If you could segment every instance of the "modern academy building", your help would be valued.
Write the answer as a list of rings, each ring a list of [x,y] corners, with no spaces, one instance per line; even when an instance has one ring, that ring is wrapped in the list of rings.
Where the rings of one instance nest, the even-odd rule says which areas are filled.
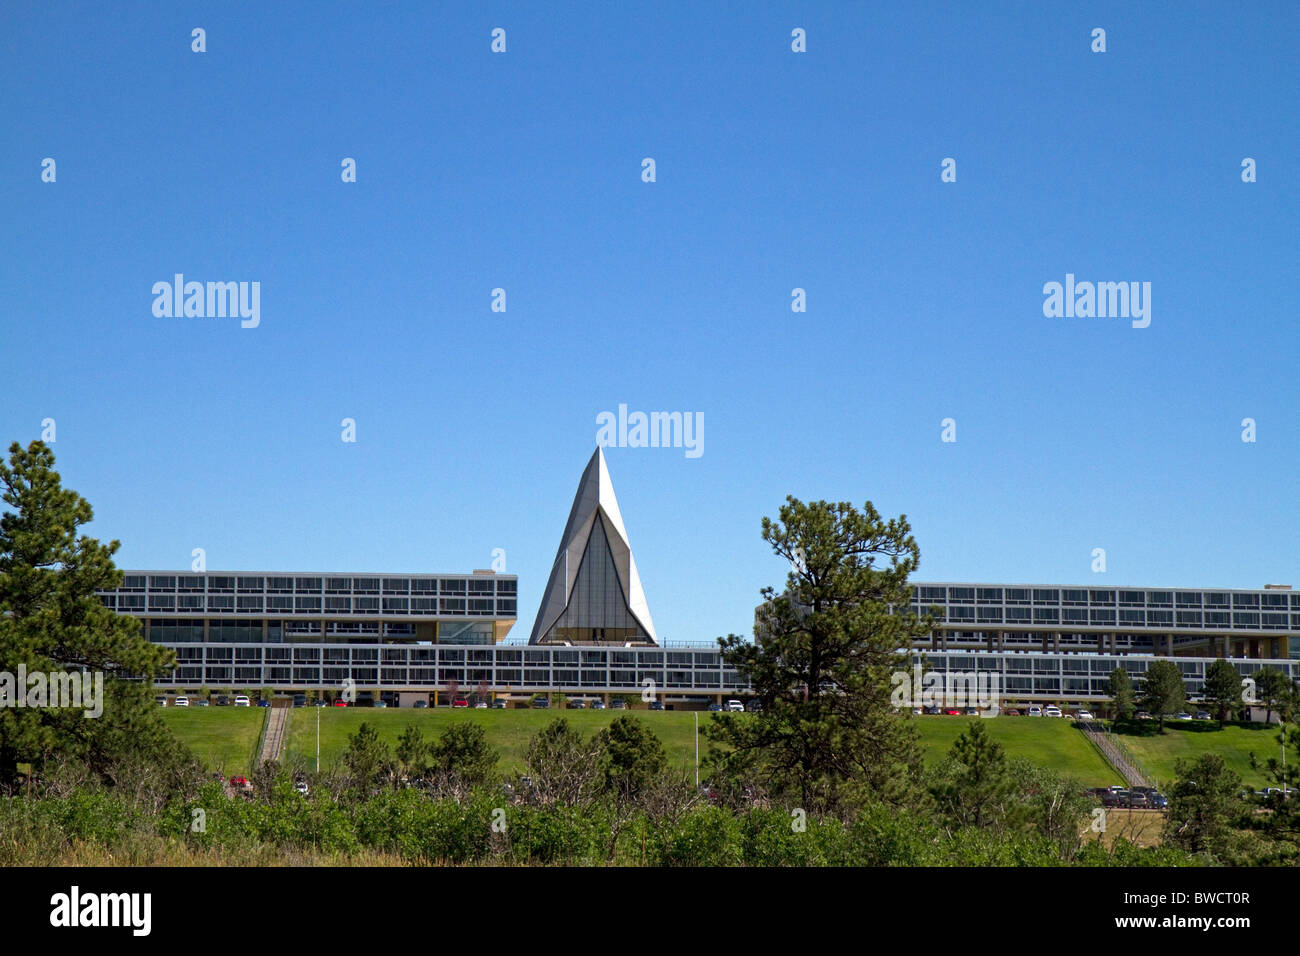
[[[744,682],[722,661],[714,641],[659,641],[603,454],[598,448],[584,469],[527,645],[507,641],[517,617],[517,577],[488,571],[434,574],[126,571],[120,588],[99,593],[104,605],[139,619],[146,638],[176,650],[177,669],[157,686],[180,689],[272,688],[337,693],[350,679],[358,690],[409,700],[459,688],[509,696],[553,692],[592,697],[641,691],[649,681],[670,702],[699,704],[745,694]],[[1255,590],[1088,587],[925,582],[914,585],[913,610],[935,612],[935,630],[912,649],[914,660],[939,671],[997,673],[1007,698],[1068,703],[1105,698],[1110,672],[1120,665],[1139,678],[1153,659],[1176,657],[1190,694],[1199,693],[1207,664],[1223,655],[1246,677],[1268,663],[1300,678],[1300,593],[1274,586]]]

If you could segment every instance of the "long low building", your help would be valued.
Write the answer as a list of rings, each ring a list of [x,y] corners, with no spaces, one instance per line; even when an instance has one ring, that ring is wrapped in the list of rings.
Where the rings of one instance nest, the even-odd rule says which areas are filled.
[[[1300,592],[1276,585],[1254,590],[1066,586],[923,582],[914,585],[912,611],[934,613],[936,627],[930,640],[918,645],[918,649],[1066,652],[1270,659],[1300,658]]]
[[[120,588],[99,593],[105,606],[137,618],[147,639],[175,649],[177,668],[157,685],[176,689],[258,688],[338,692],[345,686],[402,699],[473,690],[509,695],[557,692],[589,697],[650,691],[670,701],[709,701],[744,695],[747,687],[711,641],[679,646],[658,638],[603,452],[598,447],[583,470],[527,645],[505,642],[518,616],[518,578],[489,571],[444,574],[126,571]],[[914,585],[912,611],[934,614],[934,630],[911,648],[914,661],[933,671],[995,673],[1008,700],[1082,702],[1106,697],[1109,674],[1120,665],[1139,678],[1151,660],[1175,655],[1190,693],[1198,693],[1208,662],[1223,656],[1247,677],[1269,661],[1295,678],[1300,660],[1300,594],[1275,585],[1258,590],[1192,589],[920,582]]]
[[[481,688],[497,696],[548,693],[598,697],[654,690],[671,701],[712,701],[745,694],[747,686],[709,643],[651,646],[503,644],[517,618],[517,577],[487,572],[430,575],[128,571],[119,589],[99,593],[104,605],[140,619],[145,637],[175,649],[178,667],[158,687],[190,690],[269,687],[283,691],[338,692],[347,682],[376,694],[428,695]],[[1289,611],[1298,594],[1281,590],[1088,589],[1048,586],[919,583],[914,586],[914,610],[937,612],[934,634],[913,647],[913,658],[929,671],[996,673],[1007,701],[1087,702],[1106,698],[1110,673],[1119,665],[1139,679],[1151,660],[1175,656],[1191,695],[1199,694],[1206,665],[1225,655],[1245,677],[1270,664],[1300,679],[1300,611]],[[1279,598],[1288,602],[1286,611],[1271,610]],[[1276,616],[1292,614],[1283,630]]]

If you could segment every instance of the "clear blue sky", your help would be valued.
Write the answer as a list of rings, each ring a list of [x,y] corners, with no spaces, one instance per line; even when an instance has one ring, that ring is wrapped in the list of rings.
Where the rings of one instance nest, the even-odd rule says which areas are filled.
[[[95,507],[94,535],[121,539],[120,566],[188,568],[192,548],[206,548],[209,568],[421,572],[489,567],[494,547],[520,577],[520,637],[526,637],[602,410],[703,412],[705,450],[612,448],[606,454],[660,637],[694,641],[750,629],[760,586],[782,582],[786,569],[758,535],[786,496],[872,502],[886,515],[908,514],[923,552],[918,579],[1244,587],[1299,582],[1300,382],[1296,303],[1299,7],[1294,3],[600,4],[33,4],[0,13],[0,352],[0,437],[30,442],[53,417],[59,470]],[[1043,284],[1069,273],[1081,280],[1152,282],[1152,323],[1043,317]],[[194,280],[261,282],[261,327],[227,319],[153,317],[151,286],[179,272]],[[357,158],[358,183],[340,182],[341,158]],[[491,28],[507,29],[507,53],[490,53]],[[1242,157],[1258,161],[1258,183],[1241,182]],[[940,182],[942,158],[957,159],[957,183]],[[807,289],[807,313],[790,312],[792,288]],[[808,53],[790,52],[792,28],[806,29]],[[492,288],[506,288],[508,312],[490,312]],[[1107,53],[1090,52],[1090,31],[1107,29]],[[207,29],[207,53],[190,52],[194,26]],[[1094,547],[1107,549],[1107,574],[1090,572]],[[642,157],[657,160],[657,183],[641,182]],[[340,441],[342,418],[357,420],[357,443]],[[41,183],[42,158],[56,159],[57,182]],[[957,442],[939,441],[945,417],[957,420]],[[1240,440],[1245,417],[1257,420],[1258,442]]]

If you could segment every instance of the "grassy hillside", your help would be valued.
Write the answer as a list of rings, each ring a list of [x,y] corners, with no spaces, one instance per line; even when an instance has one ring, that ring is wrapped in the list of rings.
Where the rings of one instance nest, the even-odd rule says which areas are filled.
[[[632,713],[654,731],[664,744],[670,762],[686,768],[694,767],[694,713],[665,711],[514,710],[327,708],[297,708],[291,714],[285,751],[288,762],[298,758],[314,768],[316,753],[316,717],[319,710],[321,766],[330,766],[346,748],[349,735],[355,734],[362,723],[369,723],[393,747],[408,724],[420,727],[426,739],[436,739],[451,722],[471,720],[484,726],[490,744],[501,753],[501,770],[520,773],[524,765],[524,755],[530,738],[559,715],[567,718],[571,726],[587,736],[597,732],[621,714]],[[700,713],[701,727],[708,721],[708,713]],[[701,740],[701,758],[708,745]]]
[[[932,762],[944,758],[958,737],[975,719],[983,723],[992,738],[1003,746],[1009,756],[1022,757],[1033,763],[1073,777],[1088,787],[1107,786],[1123,782],[1079,730],[1075,729],[1071,722],[1063,719],[1016,717],[981,718],[938,716],[916,717],[926,762]]]
[[[164,721],[174,734],[193,750],[211,770],[221,772],[225,775],[248,773],[254,761],[256,747],[260,737],[267,711],[263,708],[207,707],[176,708],[168,707],[163,710]]]
[[[1216,752],[1223,756],[1227,766],[1242,776],[1244,785],[1254,789],[1276,785],[1264,778],[1263,767],[1269,756],[1281,759],[1280,748],[1275,738],[1278,733],[1278,726],[1248,725],[1227,725],[1221,731],[1215,722],[1166,721],[1164,734],[1139,735],[1124,733],[1118,737],[1146,771],[1164,785],[1175,778],[1174,761],[1179,758],[1194,759],[1207,752]],[[1253,750],[1261,770],[1251,770],[1250,754]],[[1153,722],[1149,729],[1155,731]]]
[[[624,711],[576,711],[320,708],[321,765],[328,768],[346,748],[348,738],[366,721],[393,747],[404,728],[413,723],[434,739],[453,721],[472,720],[485,726],[490,744],[500,750],[502,770],[520,772],[529,738],[561,713],[582,733],[592,735]],[[1093,787],[1121,782],[1077,730],[1064,720],[1000,718],[984,721],[990,733],[1010,753],[1070,775]],[[224,765],[226,772],[246,770],[261,727],[259,709],[198,708],[189,710],[168,710],[166,715],[175,732],[215,769]],[[687,769],[694,767],[694,712],[629,711],[661,737],[672,763]],[[315,767],[317,708],[298,708],[291,712],[285,751],[287,760]],[[928,716],[916,718],[926,761],[942,759],[971,718]],[[699,713],[700,727],[705,727],[711,715]],[[701,739],[701,757],[708,751],[708,741]]]

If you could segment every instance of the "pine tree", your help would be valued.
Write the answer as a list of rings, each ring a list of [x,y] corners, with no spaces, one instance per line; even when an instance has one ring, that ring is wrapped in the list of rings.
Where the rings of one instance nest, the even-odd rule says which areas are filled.
[[[102,717],[87,719],[84,709],[0,707],[0,786],[13,785],[21,762],[38,771],[52,755],[79,760],[108,780],[122,762],[162,761],[173,767],[185,755],[162,723],[149,681],[172,671],[174,652],[145,640],[140,621],[105,608],[94,591],[119,587],[122,576],[111,559],[120,546],[117,540],[104,544],[77,531],[94,518],[90,503],[70,489],[63,489],[49,446],[37,440],[24,449],[17,441],[10,446],[8,465],[0,460],[0,496],[9,509],[0,514],[0,671],[16,675],[21,664],[28,674],[80,672],[103,679]]]
[[[746,773],[776,796],[812,812],[860,804],[867,796],[898,804],[915,791],[920,756],[910,712],[891,707],[891,675],[911,668],[905,652],[916,638],[928,633],[932,623],[911,613],[908,575],[919,565],[919,551],[905,516],[885,522],[869,501],[860,512],[849,503],[803,502],[789,496],[776,522],[764,517],[761,536],[792,566],[783,594],[765,587],[752,642],[734,634],[719,640],[723,656],[750,685],[763,707],[752,715],[715,715],[707,731],[711,739],[725,746],[712,756],[720,775]]]

